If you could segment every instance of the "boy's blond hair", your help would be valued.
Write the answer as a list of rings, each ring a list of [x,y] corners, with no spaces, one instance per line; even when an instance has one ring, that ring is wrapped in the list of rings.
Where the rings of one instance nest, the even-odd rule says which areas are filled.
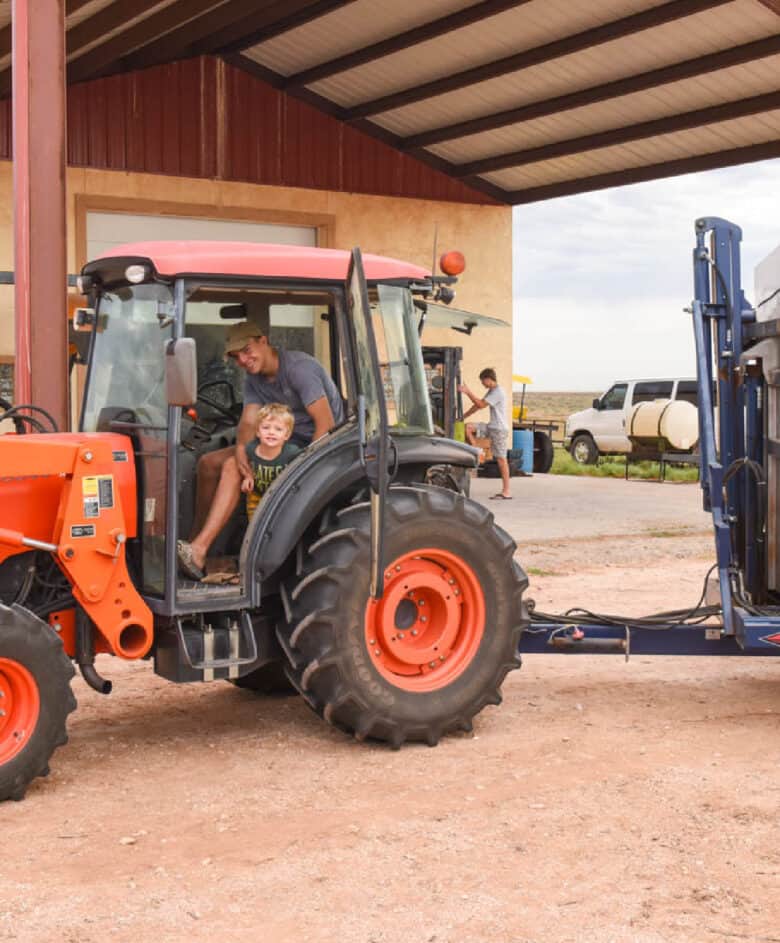
[[[262,406],[257,414],[256,429],[259,429],[260,424],[269,418],[275,418],[284,421],[288,429],[291,434],[294,427],[294,417],[292,412],[286,404],[278,403],[271,403]]]

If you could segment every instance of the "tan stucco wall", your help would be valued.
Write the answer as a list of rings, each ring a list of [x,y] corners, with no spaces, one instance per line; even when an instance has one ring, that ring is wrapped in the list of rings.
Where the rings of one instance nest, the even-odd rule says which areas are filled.
[[[86,208],[103,200],[126,202],[127,212],[159,211],[192,215],[193,204],[204,214],[230,218],[233,210],[241,217],[270,222],[285,221],[319,225],[321,237],[330,247],[348,249],[358,245],[365,251],[391,256],[429,267],[432,259],[434,231],[438,226],[438,252],[455,247],[465,254],[468,268],[458,283],[456,305],[511,322],[512,305],[511,276],[511,208],[482,206],[303,189],[266,187],[240,183],[68,168],[68,269],[76,272],[84,260],[83,216]],[[456,345],[464,347],[464,377],[471,387],[480,388],[477,377],[480,367],[494,365],[508,394],[511,390],[512,346],[510,329],[479,329],[470,337],[450,331],[431,331],[423,336],[426,343]],[[12,194],[12,164],[0,161],[0,269],[13,269]],[[0,355],[13,352],[12,289],[0,289]]]

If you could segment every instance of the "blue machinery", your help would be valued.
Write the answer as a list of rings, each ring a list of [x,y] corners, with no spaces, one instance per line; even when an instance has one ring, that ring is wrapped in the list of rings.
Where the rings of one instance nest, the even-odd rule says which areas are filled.
[[[692,610],[661,613],[640,619],[572,610],[558,617],[532,611],[532,625],[523,635],[520,650],[654,654],[729,654],[780,655],[780,320],[761,320],[756,313],[777,291],[752,308],[742,290],[740,248],[742,233],[737,225],[716,217],[704,217],[695,222],[693,323],[696,349],[699,409],[700,480],[704,507],[713,517],[720,605],[702,605],[706,592]]]

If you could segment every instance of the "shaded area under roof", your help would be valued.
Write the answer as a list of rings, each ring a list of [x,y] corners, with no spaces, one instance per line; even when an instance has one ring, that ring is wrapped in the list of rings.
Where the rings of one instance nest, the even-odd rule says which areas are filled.
[[[66,0],[68,80],[70,84],[204,55],[218,56],[284,93],[495,200],[514,204],[780,156],[780,0],[591,0],[587,5],[553,0],[399,0],[221,0]],[[9,4],[0,4],[0,94],[10,91],[11,35]]]

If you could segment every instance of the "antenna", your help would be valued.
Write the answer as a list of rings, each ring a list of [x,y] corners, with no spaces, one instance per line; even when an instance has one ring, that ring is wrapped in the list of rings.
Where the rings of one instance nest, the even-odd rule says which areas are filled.
[[[438,223],[434,223],[434,229],[433,252],[431,271],[432,280],[435,276],[437,247],[438,227]]]

